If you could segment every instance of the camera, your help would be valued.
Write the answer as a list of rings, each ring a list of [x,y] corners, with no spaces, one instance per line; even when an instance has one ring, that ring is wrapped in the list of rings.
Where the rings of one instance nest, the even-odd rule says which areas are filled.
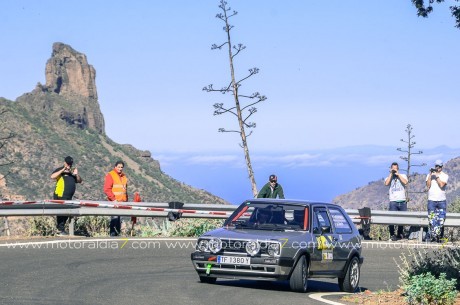
[[[434,168],[430,168],[430,172],[432,173],[438,171]]]
[[[395,170],[391,170],[392,174],[396,174],[397,171]]]

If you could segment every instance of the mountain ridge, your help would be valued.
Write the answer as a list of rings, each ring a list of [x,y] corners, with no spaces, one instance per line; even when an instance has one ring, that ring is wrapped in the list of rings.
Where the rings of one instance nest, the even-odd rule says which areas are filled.
[[[85,55],[78,52],[68,45],[59,42],[53,44],[51,58],[47,61],[45,73],[46,77],[46,85],[38,83],[35,89],[18,97],[14,102],[0,97],[0,108],[7,111],[1,115],[0,131],[6,134],[11,131],[15,136],[5,142],[1,152],[5,161],[15,161],[11,166],[0,166],[0,195],[6,200],[37,200],[51,198],[56,183],[50,177],[52,171],[63,164],[64,157],[70,154],[74,159],[74,163],[83,179],[83,183],[78,185],[74,198],[90,200],[106,200],[102,189],[105,174],[110,171],[117,160],[123,160],[127,164],[125,171],[129,180],[128,194],[131,199],[135,191],[140,193],[143,201],[156,202],[180,201],[184,202],[203,203],[228,204],[226,201],[204,190],[200,190],[178,181],[163,172],[158,161],[153,159],[149,151],[140,150],[129,144],[120,144],[115,142],[106,135],[104,118],[99,106],[95,81],[96,71],[88,62]]]

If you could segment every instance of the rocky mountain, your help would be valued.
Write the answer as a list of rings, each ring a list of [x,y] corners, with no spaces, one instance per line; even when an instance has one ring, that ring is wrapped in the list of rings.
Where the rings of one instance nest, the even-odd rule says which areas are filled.
[[[224,200],[205,191],[193,188],[172,178],[161,171],[159,162],[153,159],[150,152],[139,150],[128,144],[118,144],[106,136],[104,118],[99,106],[95,79],[96,71],[88,62],[85,55],[76,51],[68,45],[54,42],[51,57],[46,64],[46,85],[38,83],[32,92],[23,94],[14,102],[0,97],[0,161],[0,165],[13,161],[11,166],[0,166],[0,195],[3,199],[16,200],[35,200],[52,198],[55,182],[49,178],[52,171],[63,164],[64,156],[71,155],[84,181],[77,189],[74,199],[105,200],[102,188],[105,174],[112,169],[117,160],[125,160],[126,167],[125,171],[129,179],[128,195],[132,198],[134,191],[140,192],[143,201],[154,202],[180,201],[184,202],[226,204]],[[15,136],[7,141],[1,141],[11,131]]]
[[[347,208],[357,209],[363,207],[369,207],[372,209],[384,210],[388,208],[388,186],[385,187],[383,177],[381,180],[370,182],[368,185],[358,188],[351,192],[335,197],[333,202]],[[423,174],[415,174],[410,176],[409,193],[410,200],[408,206],[409,210],[420,211],[426,211],[427,198],[426,177],[427,173]],[[443,171],[449,175],[448,185],[446,191],[448,204],[456,199],[460,194],[460,156],[444,163]]]

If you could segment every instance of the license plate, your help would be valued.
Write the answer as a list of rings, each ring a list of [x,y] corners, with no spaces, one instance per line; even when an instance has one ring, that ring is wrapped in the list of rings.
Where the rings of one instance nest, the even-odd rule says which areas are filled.
[[[217,263],[220,264],[225,264],[244,265],[250,265],[250,257],[245,257],[227,256],[218,256],[217,259]]]

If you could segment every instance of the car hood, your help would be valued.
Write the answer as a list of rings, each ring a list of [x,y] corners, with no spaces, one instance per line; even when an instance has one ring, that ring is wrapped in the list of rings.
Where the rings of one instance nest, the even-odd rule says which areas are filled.
[[[261,230],[244,229],[226,228],[220,228],[207,232],[200,237],[217,237],[223,239],[233,239],[256,240],[274,240],[282,239],[291,238],[295,236],[299,236],[304,235],[308,232],[304,231],[283,231]]]

